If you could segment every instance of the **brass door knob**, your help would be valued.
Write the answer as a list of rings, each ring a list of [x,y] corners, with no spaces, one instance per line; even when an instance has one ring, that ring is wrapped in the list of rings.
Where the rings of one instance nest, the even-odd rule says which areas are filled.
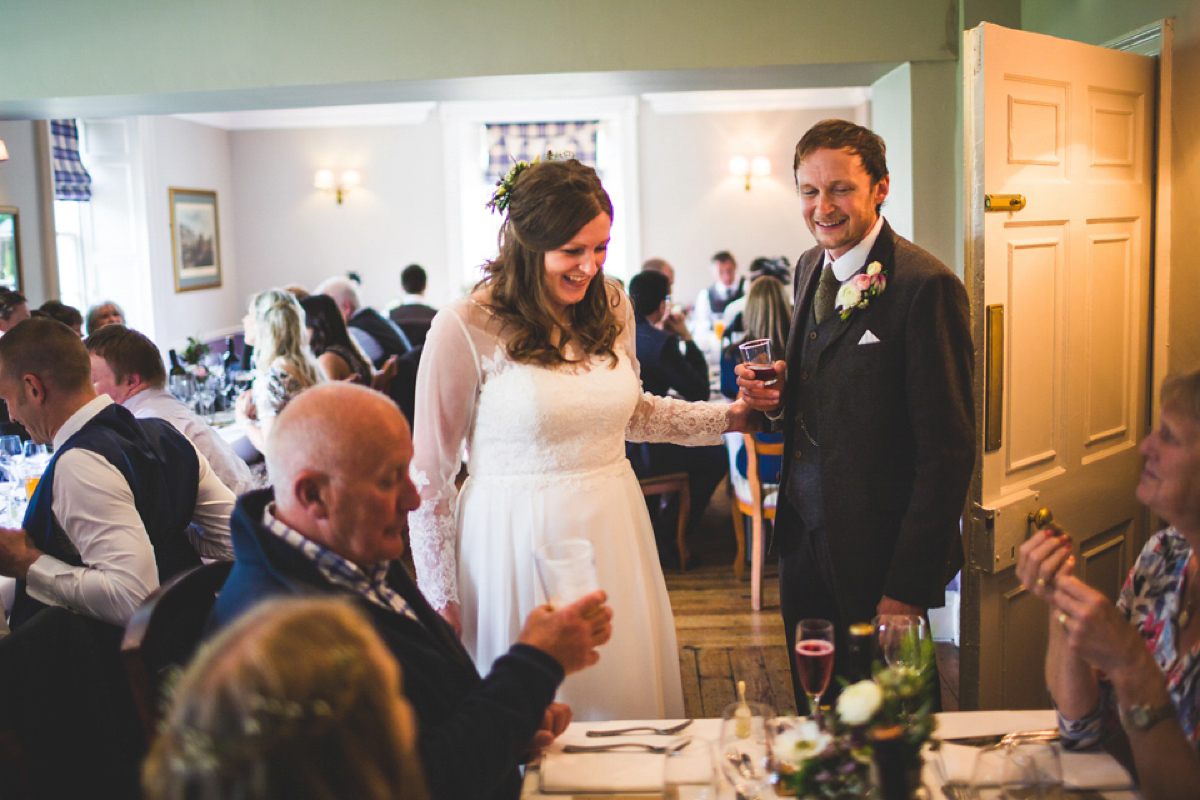
[[[1048,529],[1056,535],[1066,535],[1065,531],[1059,524],[1055,522],[1053,512],[1047,508],[1041,508],[1036,511],[1028,514],[1029,527],[1027,537],[1037,530]]]

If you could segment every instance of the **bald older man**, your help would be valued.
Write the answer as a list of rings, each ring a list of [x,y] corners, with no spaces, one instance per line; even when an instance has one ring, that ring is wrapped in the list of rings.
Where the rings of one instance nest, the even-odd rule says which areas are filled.
[[[517,642],[482,679],[453,631],[428,604],[399,560],[406,546],[407,514],[418,507],[417,491],[409,475],[412,445],[407,423],[395,405],[383,395],[362,387],[336,382],[312,388],[294,398],[278,416],[268,439],[267,464],[274,489],[250,493],[240,498],[232,523],[236,563],[215,604],[215,623],[225,625],[266,597],[282,595],[342,595],[357,600],[403,669],[406,692],[419,719],[419,748],[434,800],[482,799],[515,800],[520,792],[519,762],[532,751],[545,746],[566,727],[570,709],[552,702],[561,679],[598,661],[596,648],[611,636],[611,614],[600,591],[562,609],[539,608],[529,616]]]

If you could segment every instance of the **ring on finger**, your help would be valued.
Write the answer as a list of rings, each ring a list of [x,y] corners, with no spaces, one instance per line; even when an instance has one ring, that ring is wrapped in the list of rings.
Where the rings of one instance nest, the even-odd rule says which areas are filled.
[[[1057,620],[1065,629],[1068,618],[1068,615],[1064,612],[1060,611],[1057,616]]]
[[[1036,583],[1039,588],[1045,588],[1047,584],[1046,580],[1040,576],[1036,579]]]

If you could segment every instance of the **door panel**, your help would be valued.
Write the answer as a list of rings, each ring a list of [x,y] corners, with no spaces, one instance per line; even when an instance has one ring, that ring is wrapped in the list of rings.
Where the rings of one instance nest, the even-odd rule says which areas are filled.
[[[1042,675],[1047,616],[1045,605],[1019,587],[1013,569],[1015,549],[1028,531],[1027,512],[1046,506],[1074,538],[1083,578],[1113,597],[1142,539],[1142,515],[1133,493],[1142,466],[1137,447],[1146,425],[1150,273],[1151,173],[1154,61],[1145,57],[985,24],[967,33],[965,90],[967,173],[967,266],[977,347],[977,401],[982,421],[986,392],[999,392],[1003,402],[1000,447],[986,451],[981,430],[981,458],[966,530],[969,560],[964,580],[960,689],[964,708],[1045,707],[1049,702]],[[985,306],[1004,306],[1003,352],[984,340]],[[984,214],[984,193],[1024,195],[1024,210]],[[1003,359],[1003,386],[983,386],[987,357]]]

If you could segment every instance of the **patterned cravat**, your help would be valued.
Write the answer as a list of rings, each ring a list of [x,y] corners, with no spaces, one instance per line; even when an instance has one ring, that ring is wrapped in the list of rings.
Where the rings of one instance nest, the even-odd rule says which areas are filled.
[[[840,282],[833,272],[831,264],[826,263],[822,272],[816,292],[813,305],[815,320],[819,324],[833,311],[835,299],[840,287]]]

